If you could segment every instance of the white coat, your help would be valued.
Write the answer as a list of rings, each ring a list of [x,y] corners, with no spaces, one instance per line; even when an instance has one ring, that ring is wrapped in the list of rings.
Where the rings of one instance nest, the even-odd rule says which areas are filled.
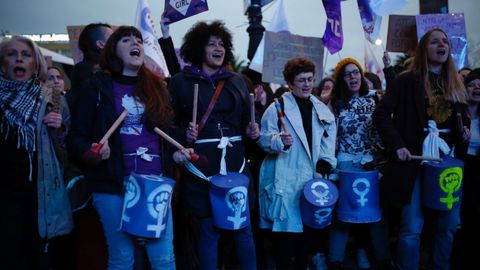
[[[334,116],[325,104],[310,94],[310,99],[313,105],[312,120],[312,154],[310,149],[302,123],[302,118],[296,101],[292,93],[287,93],[282,96],[284,103],[284,119],[287,129],[294,141],[292,146],[285,150],[280,135],[277,112],[273,103],[269,106],[262,117],[260,137],[257,143],[262,149],[268,153],[261,166],[259,180],[260,228],[271,229],[275,232],[303,232],[303,226],[300,213],[300,197],[305,183],[315,177],[315,170],[317,161],[323,159],[335,167],[336,165],[335,153],[336,125]]]

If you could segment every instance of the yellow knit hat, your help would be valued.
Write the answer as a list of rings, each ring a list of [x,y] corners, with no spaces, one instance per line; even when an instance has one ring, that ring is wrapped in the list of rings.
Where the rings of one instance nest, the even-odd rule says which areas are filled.
[[[362,75],[362,77],[364,76],[364,72],[359,62],[352,58],[348,57],[343,59],[339,62],[338,62],[334,70],[334,75],[335,79],[337,79],[341,77],[340,71],[345,65],[352,64],[356,65],[360,71]]]

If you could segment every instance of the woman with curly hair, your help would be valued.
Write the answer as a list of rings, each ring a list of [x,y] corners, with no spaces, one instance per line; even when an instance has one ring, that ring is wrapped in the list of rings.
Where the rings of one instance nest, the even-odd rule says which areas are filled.
[[[262,117],[260,138],[257,143],[267,154],[261,165],[259,187],[260,227],[271,231],[276,269],[306,269],[308,264],[308,253],[313,238],[317,236],[311,228],[303,225],[301,215],[300,199],[306,182],[313,178],[325,176],[336,165],[335,152],[335,143],[336,127],[334,117],[330,110],[318,98],[311,94],[314,84],[315,66],[312,62],[304,58],[291,58],[285,65],[283,71],[284,79],[290,90],[279,98],[283,114],[284,128],[279,127],[278,111],[273,103],[269,106]],[[320,231],[318,241],[326,240],[326,235]]]
[[[86,163],[85,177],[92,192],[93,204],[100,217],[108,246],[108,269],[133,269],[135,237],[119,229],[124,202],[123,191],[130,173],[170,176],[172,152],[168,151],[167,144],[153,131],[153,127],[168,128],[173,117],[173,111],[169,104],[169,95],[163,79],[148,69],[144,63],[143,35],[134,27],[121,25],[109,38],[103,50],[100,65],[102,71],[95,73],[82,90],[82,95],[72,122],[72,130],[70,136],[69,145],[72,152]],[[159,238],[151,238],[144,240],[146,249],[152,269],[175,269],[175,258],[173,248],[173,230],[171,209],[166,224],[166,235]],[[125,109],[129,112],[121,125],[101,148],[99,154],[91,153],[90,148],[98,142]],[[165,202],[170,209],[170,201],[166,198],[155,198],[159,208]],[[181,153],[176,158],[181,158]]]
[[[195,163],[196,169],[192,169],[189,159],[182,160],[180,164],[185,165],[180,191],[181,202],[189,216],[189,220],[194,220],[195,228],[198,235],[196,248],[201,269],[217,269],[218,241],[222,230],[216,227],[213,222],[209,191],[211,185],[209,181],[210,177],[219,173],[221,169],[230,172],[239,172],[247,175],[250,180],[250,187],[248,195],[252,206],[252,181],[248,168],[245,164],[245,140],[253,140],[259,137],[259,128],[257,123],[251,123],[249,93],[244,81],[240,76],[228,71],[226,67],[233,59],[232,36],[221,21],[213,21],[212,23],[200,22],[194,25],[186,34],[181,49],[181,54],[185,61],[191,63],[183,71],[172,77],[169,86],[171,93],[173,106],[175,113],[175,123],[177,127],[180,140],[186,145],[194,148],[204,161]],[[243,269],[256,269],[255,249],[252,235],[251,224],[241,229],[233,230],[238,258]],[[198,114],[199,124],[192,122],[193,94],[194,84],[198,84]],[[225,150],[219,149],[219,141],[228,138],[228,145]]]
[[[420,236],[423,227],[426,209],[422,205],[422,196],[420,183],[424,180],[420,162],[416,160],[411,160],[411,155],[422,155],[423,141],[428,136],[426,130],[438,131],[440,138],[451,148],[455,145],[455,156],[460,159],[465,155],[468,147],[469,132],[465,126],[469,126],[466,110],[468,96],[461,79],[457,73],[451,53],[451,44],[445,32],[440,29],[432,29],[423,35],[419,42],[413,63],[407,72],[400,74],[392,83],[377,107],[374,114],[374,123],[392,160],[385,166],[384,177],[385,196],[391,205],[400,210],[400,221],[399,236],[395,264],[398,269],[417,269],[420,261]],[[434,218],[435,226],[432,249],[430,253],[429,269],[449,269],[452,245],[459,219],[460,208],[455,208],[447,211],[429,210],[433,214],[428,216]]]

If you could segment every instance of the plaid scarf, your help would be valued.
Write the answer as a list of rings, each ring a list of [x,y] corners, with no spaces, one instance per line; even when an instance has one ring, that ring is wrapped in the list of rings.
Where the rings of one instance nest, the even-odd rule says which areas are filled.
[[[18,139],[17,150],[21,147],[25,149],[28,152],[31,163],[33,153],[36,149],[36,135],[35,131],[37,119],[41,102],[40,97],[42,86],[36,83],[34,79],[29,80],[22,82],[14,81],[5,79],[3,76],[0,76],[0,110],[3,116],[0,120],[0,132],[6,139],[10,133],[10,129],[18,130]]]

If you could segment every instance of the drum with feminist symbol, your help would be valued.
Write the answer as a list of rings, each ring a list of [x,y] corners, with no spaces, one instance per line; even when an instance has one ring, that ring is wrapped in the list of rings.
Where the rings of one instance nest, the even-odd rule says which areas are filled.
[[[332,217],[332,213],[338,198],[338,191],[335,185],[330,181],[320,178],[316,178],[306,181],[300,201],[300,210],[303,223],[307,226],[316,229],[323,228],[331,224]]]
[[[213,221],[216,227],[229,230],[236,230],[244,228],[250,224],[250,219],[248,193],[249,178],[245,174],[228,172],[226,175],[217,174],[211,178],[210,199],[212,211]]]
[[[424,169],[423,194],[423,202],[426,207],[438,210],[452,210],[460,207],[461,203],[461,199],[463,178],[463,163],[461,160],[450,157],[445,157],[442,162],[436,162],[430,161],[423,164]]]
[[[379,173],[377,170],[367,171],[351,168],[353,169],[343,169],[339,170],[339,190],[340,190],[338,206],[336,213],[336,217],[341,221],[352,223],[370,223],[380,221],[382,212],[379,203]]]
[[[172,194],[175,181],[169,178],[156,175],[145,175],[132,173],[124,183],[125,189],[123,210],[120,228],[124,231],[136,236],[150,238],[160,238],[165,235]]]

